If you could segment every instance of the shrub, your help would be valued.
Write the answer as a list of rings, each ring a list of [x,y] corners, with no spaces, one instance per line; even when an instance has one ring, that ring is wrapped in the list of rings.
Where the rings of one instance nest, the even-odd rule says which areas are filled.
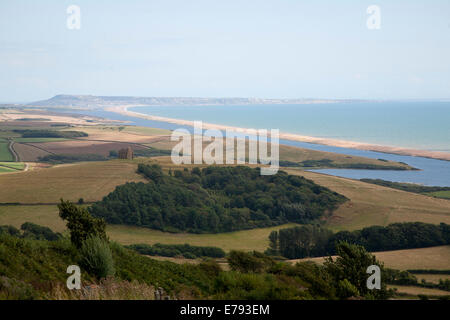
[[[206,259],[199,264],[200,269],[204,272],[209,276],[211,277],[215,277],[219,275],[219,274],[222,270],[219,264],[215,260],[211,259]]]
[[[80,265],[84,268],[89,272],[95,274],[99,278],[104,278],[111,275],[115,273],[114,267],[114,263],[111,250],[108,243],[104,240],[98,237],[88,237],[83,243],[80,251],[81,257]]]

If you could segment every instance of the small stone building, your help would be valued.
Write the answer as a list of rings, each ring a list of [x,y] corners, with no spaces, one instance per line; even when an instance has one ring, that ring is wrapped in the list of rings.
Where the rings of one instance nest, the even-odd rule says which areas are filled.
[[[127,159],[132,160],[134,156],[132,148],[129,146],[128,148],[124,149],[120,149],[118,152],[118,158],[121,159]]]

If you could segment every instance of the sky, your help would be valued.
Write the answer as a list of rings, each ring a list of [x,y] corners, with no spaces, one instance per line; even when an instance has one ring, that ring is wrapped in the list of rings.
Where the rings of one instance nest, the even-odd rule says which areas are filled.
[[[341,0],[179,0],[103,0],[0,0],[0,102],[26,102],[50,98],[57,94],[84,94],[118,96],[248,97],[272,98],[403,99],[450,99],[450,0],[387,1]],[[80,9],[80,29],[68,29],[67,24],[69,5],[77,5]],[[374,13],[367,14],[367,8],[375,4],[379,9],[379,29],[368,29],[367,21]]]

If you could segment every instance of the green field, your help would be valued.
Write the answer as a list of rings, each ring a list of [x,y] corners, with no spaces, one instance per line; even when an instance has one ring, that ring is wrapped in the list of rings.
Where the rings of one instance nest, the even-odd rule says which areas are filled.
[[[10,151],[8,147],[8,143],[6,142],[0,142],[0,161],[14,161],[14,158]]]
[[[16,172],[18,170],[13,169],[0,166],[0,173]]]

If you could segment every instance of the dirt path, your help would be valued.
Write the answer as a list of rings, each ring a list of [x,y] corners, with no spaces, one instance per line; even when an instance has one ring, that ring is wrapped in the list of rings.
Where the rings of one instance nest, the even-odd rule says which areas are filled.
[[[8,138],[9,143],[8,146],[9,149],[14,158],[15,163],[20,161],[20,159],[18,155],[13,148],[14,143],[15,143],[12,139]]]

